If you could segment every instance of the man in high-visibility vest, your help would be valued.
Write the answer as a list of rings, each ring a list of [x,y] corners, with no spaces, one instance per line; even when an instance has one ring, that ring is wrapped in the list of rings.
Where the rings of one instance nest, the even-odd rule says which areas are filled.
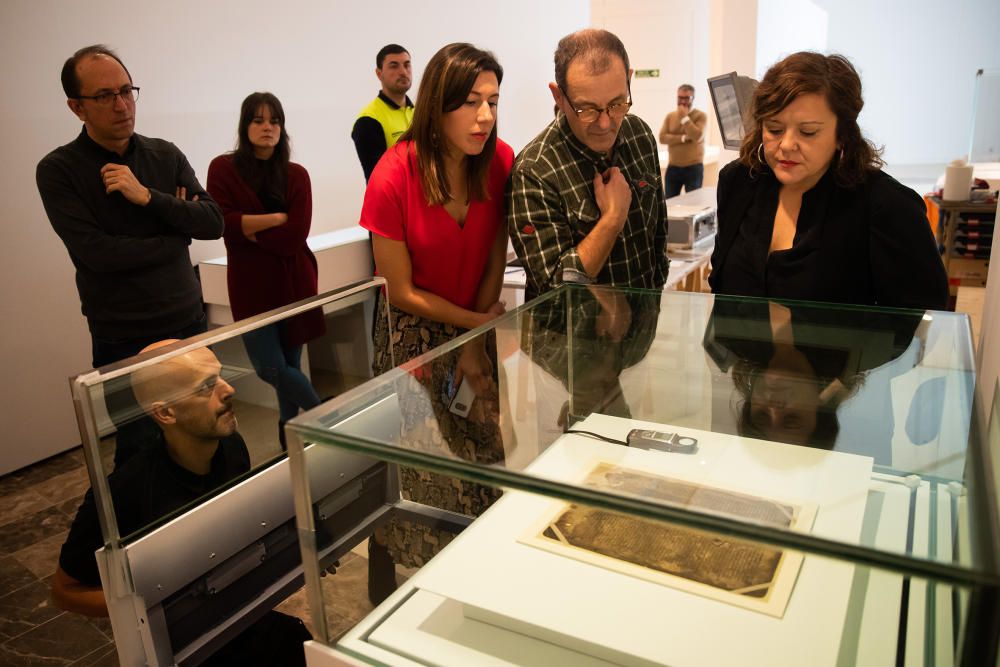
[[[352,135],[367,183],[378,161],[386,150],[395,144],[409,126],[413,116],[413,103],[406,94],[412,83],[411,58],[405,48],[397,44],[388,44],[377,53],[375,73],[381,84],[381,89],[376,98],[361,110],[352,130]]]

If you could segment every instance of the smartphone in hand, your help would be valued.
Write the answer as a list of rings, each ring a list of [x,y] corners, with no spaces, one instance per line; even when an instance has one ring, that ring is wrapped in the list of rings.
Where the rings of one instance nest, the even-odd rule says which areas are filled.
[[[449,409],[452,413],[463,418],[467,418],[471,409],[472,403],[476,398],[475,393],[467,379],[463,379],[450,404]]]

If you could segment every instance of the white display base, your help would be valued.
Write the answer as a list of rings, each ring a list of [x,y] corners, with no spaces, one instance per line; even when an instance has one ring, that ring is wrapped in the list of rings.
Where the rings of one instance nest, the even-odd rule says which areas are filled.
[[[883,665],[895,662],[903,576],[807,555],[783,620],[777,619],[548,553],[516,541],[530,522],[556,501],[509,490],[499,501],[342,640],[337,648],[389,665],[543,665],[612,663],[622,665]],[[812,533],[896,552],[905,552],[911,491],[901,478],[871,473],[871,459],[686,429],[682,433],[700,439],[700,452],[693,456],[626,449],[578,436],[564,436],[529,468],[529,472],[552,478],[579,480],[596,457],[659,474],[691,479],[761,495],[776,494],[820,505]],[[924,665],[924,648],[933,650],[935,664],[952,665],[951,590],[911,578],[905,665]],[[920,482],[915,505],[913,556],[950,559],[950,496],[941,485],[934,497],[927,482]],[[670,428],[659,425],[595,416],[576,426],[618,438],[634,427]],[[936,498],[935,535],[930,533],[932,497]],[[559,656],[573,656],[574,662],[558,663]],[[928,595],[936,595],[927,619]],[[935,633],[929,642],[925,629]]]
[[[489,667],[615,667],[611,663],[521,634],[468,618],[461,603],[418,588],[412,595],[369,635],[368,641],[373,645],[386,649],[422,665],[431,664],[441,667],[466,667],[470,665]]]
[[[569,559],[518,543],[528,523],[551,509],[554,500],[524,493],[509,492],[421,572],[419,587],[466,604],[469,616],[624,665],[783,664],[836,664],[854,569],[849,563],[806,557],[783,619],[778,619]],[[596,460],[765,496],[778,490],[783,498],[815,503],[819,508],[812,533],[856,544],[861,531],[872,463],[869,458],[685,429],[683,435],[699,438],[700,451],[694,456],[634,450],[579,436],[565,436],[531,466],[530,473],[572,482],[581,479]],[[636,426],[665,430],[669,427],[595,415],[575,427],[621,438]],[[727,641],[710,641],[713,636],[725,636]]]

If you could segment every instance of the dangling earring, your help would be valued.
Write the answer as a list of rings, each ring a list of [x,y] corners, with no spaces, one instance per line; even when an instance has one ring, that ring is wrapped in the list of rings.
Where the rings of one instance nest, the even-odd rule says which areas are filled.
[[[432,146],[436,148],[438,145],[438,136],[436,132],[433,132],[431,136],[431,140]]]
[[[763,154],[763,143],[758,145],[757,154],[758,162],[762,164],[762,165],[766,163]]]
[[[841,161],[841,163],[844,159],[844,151],[843,147],[841,147],[839,153],[839,161]]]

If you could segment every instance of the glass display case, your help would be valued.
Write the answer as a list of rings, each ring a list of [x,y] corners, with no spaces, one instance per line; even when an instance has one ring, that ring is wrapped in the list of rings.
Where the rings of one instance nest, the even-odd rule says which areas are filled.
[[[71,585],[101,586],[121,665],[195,665],[231,641],[303,585],[287,457],[283,451],[279,401],[272,373],[255,351],[254,337],[271,330],[284,337],[306,318],[313,318],[310,339],[301,346],[297,362],[287,353],[299,382],[315,395],[314,401],[344,391],[371,377],[369,327],[379,311],[376,297],[385,282],[378,278],[313,297],[182,341],[168,342],[116,363],[78,375],[70,380],[91,484],[59,562]]]
[[[566,285],[305,413],[287,425],[297,520],[315,641],[307,645],[309,665],[790,665],[995,664],[1000,629],[997,511],[990,447],[1000,445],[1000,425],[987,429],[988,407],[977,404],[970,327],[965,315]],[[365,562],[373,576],[386,551],[396,563],[397,589],[373,609],[364,587],[340,571]]]

